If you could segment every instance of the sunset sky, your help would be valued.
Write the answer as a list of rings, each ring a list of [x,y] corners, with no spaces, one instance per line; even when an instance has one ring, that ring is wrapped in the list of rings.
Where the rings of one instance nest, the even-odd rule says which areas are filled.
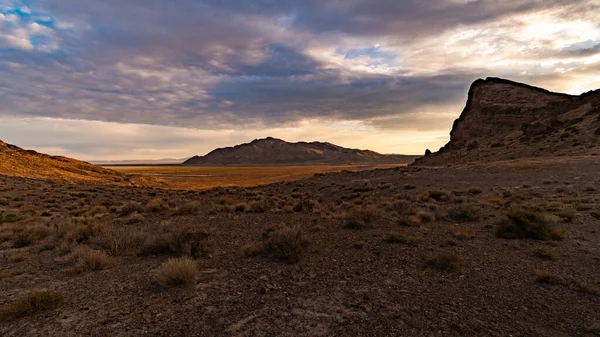
[[[448,141],[451,124],[464,107],[469,86],[475,79],[491,76],[507,78],[557,91],[575,94],[600,88],[600,0],[591,0],[217,0],[196,1],[188,0],[36,0],[22,1],[0,0],[0,140],[26,148],[88,160],[181,158],[271,135],[289,141],[326,141],[347,147],[369,149],[384,153],[422,154],[426,148],[436,150]]]

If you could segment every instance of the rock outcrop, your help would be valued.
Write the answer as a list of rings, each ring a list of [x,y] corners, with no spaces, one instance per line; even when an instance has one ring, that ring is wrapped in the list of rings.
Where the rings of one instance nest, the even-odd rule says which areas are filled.
[[[450,142],[437,152],[417,160],[416,165],[436,165],[477,161],[489,161],[513,159],[529,157],[579,155],[600,155],[600,90],[593,91],[577,96],[551,92],[541,88],[497,78],[488,78],[475,81],[469,91],[467,104],[459,118],[455,121],[452,129]]]
[[[279,139],[270,137],[263,139],[258,139],[248,143],[225,148],[217,149],[204,156],[195,156],[185,161],[182,165],[203,165],[210,166],[233,165],[313,165],[326,164],[330,165],[347,164],[401,163],[406,164],[413,162],[417,156],[391,155],[385,155],[367,150],[348,149],[329,143],[313,142],[309,143],[305,142],[289,143]]]

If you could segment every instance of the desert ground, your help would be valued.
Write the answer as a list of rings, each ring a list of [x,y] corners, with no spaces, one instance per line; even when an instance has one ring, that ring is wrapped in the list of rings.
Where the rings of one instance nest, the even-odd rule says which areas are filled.
[[[312,177],[254,187],[219,187],[201,190],[202,182],[187,190],[0,176],[0,336],[514,336],[594,336],[600,334],[600,162],[599,156],[504,161],[495,163],[430,167],[401,167],[354,172],[324,173],[304,172]],[[177,177],[174,184],[184,184],[188,177]]]
[[[248,187],[284,181],[291,181],[309,177],[321,173],[338,172],[346,170],[355,171],[372,170],[378,168],[389,168],[407,166],[406,164],[374,164],[372,165],[336,165],[332,166],[322,165],[287,166],[283,165],[275,166],[193,166],[172,165],[152,166],[107,166],[107,168],[130,175],[150,177],[157,178],[154,185],[166,188],[183,190],[196,189],[204,189],[216,187],[243,186]]]

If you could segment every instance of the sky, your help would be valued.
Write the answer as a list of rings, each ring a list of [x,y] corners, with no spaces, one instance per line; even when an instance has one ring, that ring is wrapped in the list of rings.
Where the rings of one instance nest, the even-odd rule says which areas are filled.
[[[26,148],[88,160],[110,160],[180,158],[205,154],[216,147],[229,146],[269,136],[291,141],[326,141],[346,147],[368,149],[384,153],[422,154],[427,149],[436,150],[447,142],[452,124],[464,107],[469,86],[476,78],[501,77],[575,95],[600,87],[600,0],[177,0],[0,0],[0,140]]]

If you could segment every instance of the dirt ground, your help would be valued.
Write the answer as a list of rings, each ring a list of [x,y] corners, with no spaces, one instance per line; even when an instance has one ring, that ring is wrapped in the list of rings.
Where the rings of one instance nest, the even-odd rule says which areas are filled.
[[[555,160],[515,161],[482,165],[443,167],[409,167],[357,172],[328,173],[301,180],[256,187],[179,191],[166,189],[85,184],[0,176],[0,309],[0,336],[517,336],[594,336],[600,334],[600,161],[596,156]],[[512,211],[525,211],[553,231],[551,236],[507,239],[499,233]],[[199,271],[187,285],[169,286],[156,281],[160,265],[181,254],[194,261]],[[16,310],[14,305],[38,290],[48,290],[62,298],[46,309],[35,306],[27,312]],[[174,249],[178,240],[173,238],[168,249],[157,249],[161,237],[183,237],[191,233],[203,233],[200,253]],[[103,267],[80,269],[81,251],[100,251],[112,262]],[[287,233],[294,232],[294,241],[272,233]]]

